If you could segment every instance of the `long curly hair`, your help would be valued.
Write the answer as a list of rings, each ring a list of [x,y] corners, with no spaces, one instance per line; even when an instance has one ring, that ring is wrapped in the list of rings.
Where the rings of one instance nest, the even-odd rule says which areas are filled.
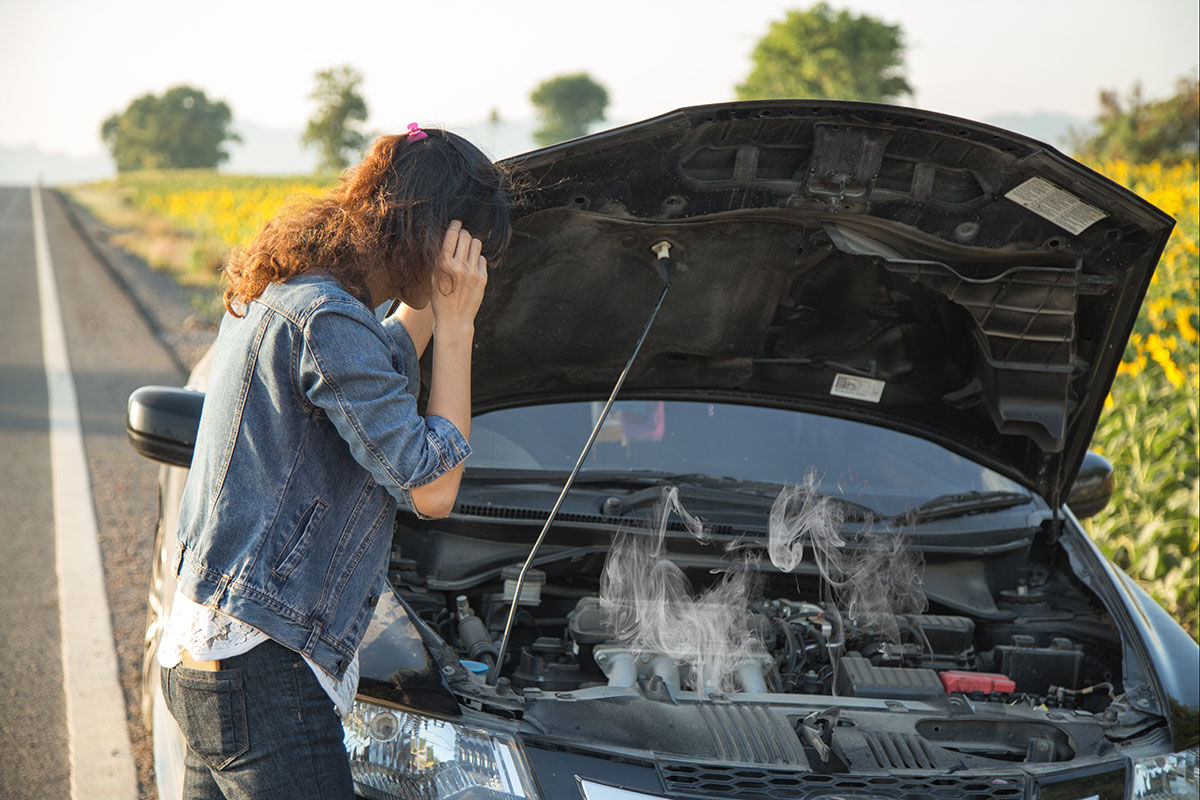
[[[483,242],[483,254],[490,266],[500,263],[510,240],[510,176],[467,140],[442,129],[426,129],[427,137],[414,140],[406,134],[379,136],[360,165],[344,171],[337,186],[321,197],[292,199],[276,217],[269,221],[246,248],[233,251],[225,267],[224,305],[236,317],[273,282],[282,282],[304,273],[323,273],[337,280],[348,293],[370,306],[371,298],[367,287],[371,277],[382,271],[396,297],[428,285],[437,267],[445,231],[452,220],[460,220],[464,228]]]

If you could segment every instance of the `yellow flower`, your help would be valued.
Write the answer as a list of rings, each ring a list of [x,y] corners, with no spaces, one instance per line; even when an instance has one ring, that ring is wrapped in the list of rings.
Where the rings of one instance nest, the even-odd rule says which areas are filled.
[[[1192,325],[1190,319],[1195,310],[1194,308],[1180,307],[1176,309],[1175,320],[1176,326],[1180,334],[1186,342],[1195,343],[1200,339],[1200,335]]]
[[[1133,362],[1128,362],[1122,361],[1118,366],[1117,375],[1127,375],[1132,378],[1136,378],[1143,368],[1145,361],[1144,357],[1139,357]]]

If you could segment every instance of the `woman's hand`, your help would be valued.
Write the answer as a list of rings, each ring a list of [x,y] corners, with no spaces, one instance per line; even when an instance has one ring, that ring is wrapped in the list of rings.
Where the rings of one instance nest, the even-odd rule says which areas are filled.
[[[444,238],[439,266],[432,277],[431,300],[436,328],[471,326],[482,301],[487,279],[486,260],[481,254],[482,242],[473,237],[458,220],[451,222]]]

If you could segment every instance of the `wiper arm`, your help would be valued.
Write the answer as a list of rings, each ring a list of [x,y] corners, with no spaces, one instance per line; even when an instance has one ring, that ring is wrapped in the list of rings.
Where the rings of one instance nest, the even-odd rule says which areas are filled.
[[[572,485],[604,489],[631,489],[627,494],[608,498],[601,512],[607,516],[620,517],[653,504],[660,498],[662,489],[669,486],[679,487],[692,499],[726,499],[752,503],[757,506],[769,506],[786,487],[777,483],[748,480],[704,473],[680,473],[664,470],[591,470],[579,472]],[[464,479],[471,483],[501,484],[506,482],[551,484],[561,481],[567,473],[556,470],[542,470],[485,468],[473,470],[469,469]],[[846,521],[865,521],[879,519],[879,515],[871,508],[836,495],[818,495],[822,499],[827,498],[842,508]]]
[[[730,498],[740,502],[750,501],[757,506],[770,506],[787,487],[771,482],[753,481],[701,473],[676,473],[649,471],[623,473],[628,480],[640,479],[646,482],[647,488],[616,499],[620,502],[618,508],[605,512],[619,515],[643,507],[649,502],[655,502],[661,494],[656,491],[650,491],[651,487],[677,486],[684,490],[684,494],[694,498],[720,499]],[[878,515],[871,508],[836,495],[816,494],[821,500],[828,499],[840,507],[846,521],[866,521],[877,519]]]
[[[894,517],[890,521],[900,525],[914,525],[921,522],[964,516],[971,514],[1004,509],[1026,504],[1033,502],[1033,496],[1027,493],[1011,491],[976,491],[943,494],[922,503]]]
[[[572,482],[572,486],[592,488],[596,490],[615,489],[644,490],[648,488],[670,486],[714,488],[748,494],[762,495],[767,489],[747,488],[758,486],[735,478],[696,473],[679,473],[655,470],[590,470],[578,473]],[[464,476],[464,485],[502,485],[508,483],[519,485],[539,484],[560,485],[569,475],[568,471],[556,470],[494,468],[468,468]],[[778,493],[780,486],[764,484],[761,485]]]

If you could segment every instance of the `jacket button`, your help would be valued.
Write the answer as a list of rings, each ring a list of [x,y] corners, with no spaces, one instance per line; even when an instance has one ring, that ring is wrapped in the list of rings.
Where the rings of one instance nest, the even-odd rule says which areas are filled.
[[[343,673],[348,668],[349,664],[347,660],[343,659],[338,661],[336,665],[338,669],[339,673]]]
[[[371,595],[368,599],[368,605],[372,607],[376,607],[380,599],[380,595]]]

